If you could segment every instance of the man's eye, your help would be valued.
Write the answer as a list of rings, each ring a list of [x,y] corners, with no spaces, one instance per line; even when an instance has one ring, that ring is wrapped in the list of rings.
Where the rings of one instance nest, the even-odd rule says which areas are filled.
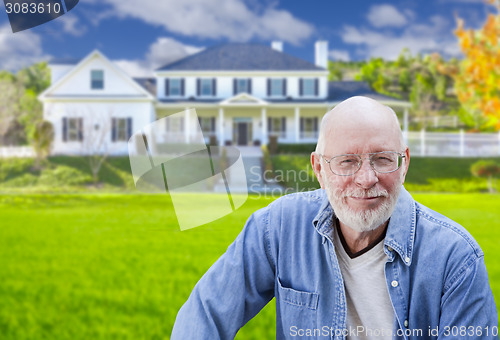
[[[353,158],[349,159],[345,159],[340,161],[340,165],[345,166],[351,165],[353,164],[357,164],[357,160]]]
[[[394,160],[388,157],[382,156],[378,156],[380,157],[377,157],[372,161],[380,164],[386,164],[394,162]]]

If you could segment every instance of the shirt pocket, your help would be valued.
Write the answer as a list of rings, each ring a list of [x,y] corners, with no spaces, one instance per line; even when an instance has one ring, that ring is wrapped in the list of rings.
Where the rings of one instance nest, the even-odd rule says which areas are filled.
[[[316,328],[317,318],[317,309],[319,297],[319,293],[298,290],[293,288],[284,286],[279,278],[277,278],[278,283],[279,311],[284,334],[288,337],[302,330],[312,329]]]

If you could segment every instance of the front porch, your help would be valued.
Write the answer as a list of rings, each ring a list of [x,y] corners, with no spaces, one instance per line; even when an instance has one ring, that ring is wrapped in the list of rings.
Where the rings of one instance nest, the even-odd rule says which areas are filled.
[[[170,141],[174,135],[187,144],[196,137],[197,125],[201,128],[206,143],[222,146],[226,145],[249,146],[267,145],[272,137],[277,138],[278,143],[315,143],[318,137],[320,121],[328,108],[322,108],[304,109],[299,107],[291,108],[272,108],[268,107],[250,108],[243,107],[239,108],[217,107],[219,108],[196,108],[196,111],[185,109],[182,117],[169,118],[169,116],[180,111],[168,110],[159,110],[160,117],[167,116],[164,132],[165,138],[168,133]],[[162,139],[161,132],[158,138],[160,143]]]

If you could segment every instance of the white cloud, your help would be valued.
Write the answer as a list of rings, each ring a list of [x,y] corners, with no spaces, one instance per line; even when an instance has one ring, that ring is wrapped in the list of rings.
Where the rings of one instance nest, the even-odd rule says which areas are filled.
[[[248,41],[255,38],[266,39],[279,39],[295,45],[310,37],[314,31],[313,25],[295,17],[288,11],[269,6],[263,9],[249,8],[243,0],[165,0],[161,1],[153,0],[143,0],[139,3],[135,0],[100,0],[100,3],[108,3],[114,11],[106,11],[107,16],[114,16],[124,18],[135,18],[152,25],[163,27],[171,32],[184,35],[215,39],[226,38],[232,41]],[[96,2],[99,0],[89,0],[89,2]]]
[[[404,14],[397,10],[394,6],[387,4],[381,4],[379,5],[373,5],[370,9],[367,15],[367,19],[373,26],[377,28],[386,27],[401,27],[407,24],[407,19]]]
[[[460,53],[456,39],[452,34],[451,23],[444,18],[437,15],[429,18],[429,23],[425,24],[420,23],[409,25],[398,32],[386,32],[382,33],[375,30],[350,26],[344,26],[341,35],[342,40],[346,43],[350,44],[357,45],[360,56],[364,58],[375,57],[381,57],[386,59],[393,60],[397,58],[403,48],[408,48],[412,54],[438,52],[445,56],[459,56]]]
[[[329,57],[335,61],[348,61],[352,60],[350,58],[349,52],[346,50],[330,50],[329,53]]]
[[[56,19],[58,22],[63,25],[63,30],[64,32],[74,36],[80,36],[84,34],[87,30],[85,26],[80,22],[79,21],[77,16],[72,13],[68,13]]]
[[[154,73],[152,72],[156,69],[172,62],[198,52],[202,50],[203,48],[190,45],[186,45],[174,39],[167,37],[160,37],[152,44],[150,46],[144,60],[114,60],[114,62],[128,74],[133,77],[152,77]]]
[[[43,53],[41,42],[41,37],[29,30],[14,33],[13,34],[9,24],[0,25],[0,55],[2,56],[0,59],[0,69],[12,71],[16,71],[24,67],[29,66],[40,61],[49,59],[50,56]]]
[[[134,60],[129,60],[121,59],[119,60],[113,60],[113,62],[130,76],[133,77],[143,78],[144,77],[154,77],[153,69],[147,65],[146,61]]]
[[[197,53],[203,49],[203,48],[198,47],[190,45],[186,45],[174,39],[167,37],[160,37],[150,46],[148,51],[146,55],[146,59],[150,65],[154,68],[158,68],[176,60],[183,58],[191,54]]]

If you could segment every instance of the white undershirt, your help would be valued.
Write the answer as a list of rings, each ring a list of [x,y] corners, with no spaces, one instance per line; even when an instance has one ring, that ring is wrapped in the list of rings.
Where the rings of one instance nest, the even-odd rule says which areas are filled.
[[[351,259],[345,250],[340,240],[337,229],[338,228],[334,228],[334,240],[335,248],[344,282],[347,302],[347,339],[392,339],[394,317],[394,313],[388,292],[385,276],[385,264],[387,260],[387,256],[383,250],[383,240],[363,254]]]

